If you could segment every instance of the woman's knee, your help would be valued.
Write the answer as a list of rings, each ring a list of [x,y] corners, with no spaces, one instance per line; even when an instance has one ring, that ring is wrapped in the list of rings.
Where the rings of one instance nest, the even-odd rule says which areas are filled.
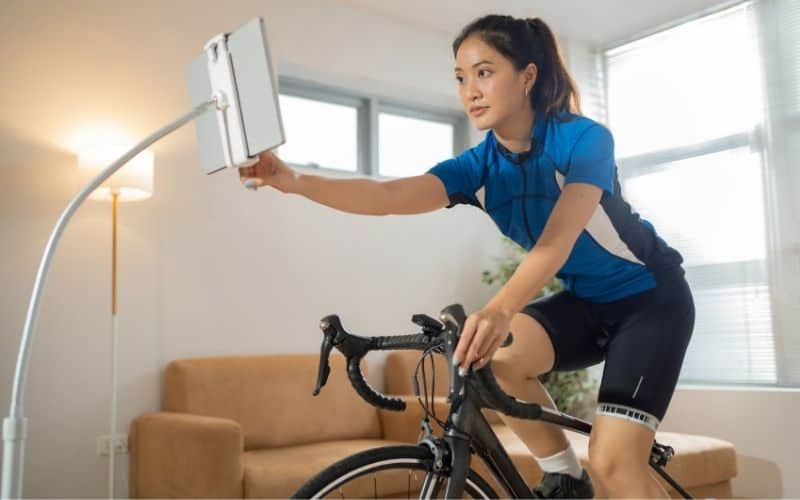
[[[551,370],[554,364],[555,354],[553,346],[549,336],[539,322],[530,316],[519,312],[513,318],[511,324],[511,331],[513,335],[513,341],[510,346],[498,349],[495,353],[492,360],[492,370],[499,379],[528,379],[536,377]]]
[[[598,427],[594,427],[590,436],[588,447],[589,462],[592,470],[602,482],[610,486],[618,482],[624,482],[626,477],[646,471],[648,466],[647,459],[635,450],[640,447],[626,440],[624,436],[620,436],[611,431],[604,434],[597,431]]]
[[[606,483],[615,476],[620,468],[620,457],[616,450],[608,444],[600,442],[596,439],[590,438],[588,448],[589,463],[594,474],[595,474]]]

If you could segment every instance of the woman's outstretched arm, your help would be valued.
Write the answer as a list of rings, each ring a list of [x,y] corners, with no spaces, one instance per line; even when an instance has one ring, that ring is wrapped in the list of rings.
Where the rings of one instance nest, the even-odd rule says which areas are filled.
[[[344,212],[368,215],[412,214],[432,211],[446,206],[449,201],[444,185],[435,175],[427,174],[384,181],[365,178],[336,178],[296,172],[271,152],[261,153],[259,163],[253,166],[240,169],[240,178],[243,183],[249,179],[255,179],[257,187],[270,186],[284,193],[298,194],[316,202]]]

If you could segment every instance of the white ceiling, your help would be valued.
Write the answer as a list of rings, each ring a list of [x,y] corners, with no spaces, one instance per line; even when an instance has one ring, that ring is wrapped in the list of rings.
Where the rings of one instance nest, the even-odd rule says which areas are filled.
[[[373,13],[396,19],[450,37],[455,37],[459,30],[473,19],[489,13],[509,14],[518,17],[540,17],[550,25],[559,37],[581,40],[598,49],[660,26],[713,7],[735,3],[730,0],[401,0],[338,0],[342,3]]]

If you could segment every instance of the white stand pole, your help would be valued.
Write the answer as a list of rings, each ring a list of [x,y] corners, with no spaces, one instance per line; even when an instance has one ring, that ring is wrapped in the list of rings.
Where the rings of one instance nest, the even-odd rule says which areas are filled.
[[[24,402],[24,392],[31,345],[36,322],[39,303],[49,268],[55,248],[67,223],[82,202],[112,174],[145,149],[158,140],[209,110],[216,107],[217,101],[215,98],[200,105],[190,112],[152,134],[96,176],[69,204],[59,219],[51,235],[40,263],[29,306],[21,340],[14,377],[9,416],[3,421],[3,438],[4,444],[1,494],[3,499],[21,498],[24,467],[24,445],[27,428],[27,419],[23,416]]]

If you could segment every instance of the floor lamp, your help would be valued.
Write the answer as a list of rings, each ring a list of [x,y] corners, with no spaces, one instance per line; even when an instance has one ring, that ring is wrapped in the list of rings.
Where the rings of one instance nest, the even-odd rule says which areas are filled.
[[[153,190],[153,153],[149,150],[144,150],[92,192],[88,198],[92,200],[111,202],[112,208],[112,258],[111,281],[111,381],[110,416],[108,448],[109,457],[108,474],[108,499],[114,499],[115,479],[116,431],[117,419],[118,355],[117,274],[117,232],[118,204],[122,202],[139,201],[151,197]],[[105,146],[99,144],[79,153],[79,167],[82,177],[92,179],[119,155],[114,154]],[[110,154],[103,154],[106,150]]]

